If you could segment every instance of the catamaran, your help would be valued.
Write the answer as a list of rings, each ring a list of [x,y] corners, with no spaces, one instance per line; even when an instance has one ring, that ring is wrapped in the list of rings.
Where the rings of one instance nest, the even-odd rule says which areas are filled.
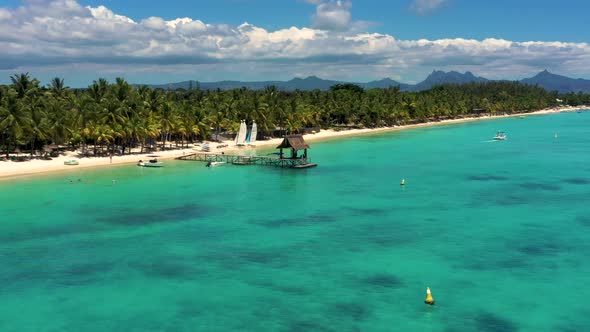
[[[237,146],[244,146],[245,144],[247,133],[247,127],[245,121],[246,120],[241,120],[240,127],[238,133],[236,137],[236,141],[235,142]]]
[[[246,140],[246,143],[248,143],[248,145],[253,145],[254,142],[256,142],[257,130],[257,126],[255,122],[253,122],[251,129]]]

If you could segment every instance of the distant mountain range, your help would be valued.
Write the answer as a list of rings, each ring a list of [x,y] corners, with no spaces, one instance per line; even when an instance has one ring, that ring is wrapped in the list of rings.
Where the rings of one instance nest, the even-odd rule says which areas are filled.
[[[567,77],[550,73],[546,69],[535,76],[530,78],[523,79],[519,82],[532,85],[537,85],[542,87],[549,91],[558,91],[563,93],[572,92],[582,92],[586,93],[590,92],[590,80],[580,79],[574,79]]]
[[[235,89],[244,87],[255,90],[262,89],[268,86],[275,86],[280,90],[288,91],[299,90],[328,90],[332,85],[350,83],[355,84],[366,89],[375,88],[385,88],[399,86],[401,91],[420,91],[429,89],[436,85],[452,83],[453,84],[461,84],[473,82],[484,82],[491,81],[485,78],[476,76],[469,72],[461,73],[454,71],[447,72],[439,71],[434,71],[423,81],[416,84],[406,84],[398,82],[389,78],[365,83],[346,82],[342,81],[326,80],[314,76],[310,76],[306,78],[294,78],[288,81],[266,81],[252,82],[230,81],[209,82],[187,81],[158,85],[150,85],[155,88],[172,89],[191,89],[214,90],[218,89],[225,90]],[[544,88],[549,91],[559,91],[560,93],[575,92],[581,92],[590,93],[590,80],[580,79],[574,79],[559,75],[553,74],[546,70],[541,72],[533,77],[520,80],[521,83],[532,85],[537,85]]]

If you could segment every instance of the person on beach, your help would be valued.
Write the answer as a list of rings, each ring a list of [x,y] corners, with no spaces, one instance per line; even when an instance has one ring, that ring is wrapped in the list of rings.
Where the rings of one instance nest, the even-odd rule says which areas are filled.
[[[110,159],[110,163],[112,164],[112,153],[109,155]]]

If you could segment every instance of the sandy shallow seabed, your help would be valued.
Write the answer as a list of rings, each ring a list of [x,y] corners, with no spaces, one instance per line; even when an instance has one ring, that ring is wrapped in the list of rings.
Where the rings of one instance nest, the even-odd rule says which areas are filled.
[[[154,154],[158,155],[160,160],[172,159],[201,150],[197,146],[189,145],[189,148],[174,150],[159,151],[153,153],[135,154],[120,156],[116,155],[112,157],[112,163],[109,157],[91,157],[77,158],[78,152],[68,152],[50,160],[33,160],[22,162],[0,161],[0,179],[8,179],[16,177],[63,171],[74,168],[107,167],[125,164],[136,163],[140,160],[146,160],[153,159],[147,156]],[[340,131],[324,130],[318,133],[304,135],[305,141],[314,141],[328,138],[359,135],[437,125],[508,117],[537,115],[580,110],[590,108],[587,106],[546,109],[528,113],[518,113],[506,116],[466,118],[401,126],[387,127],[372,129],[356,129]],[[283,138],[276,138],[265,141],[257,141],[254,147],[237,148],[232,140],[220,143],[210,142],[211,153],[242,151],[249,149],[267,148],[277,146]],[[64,165],[64,160],[78,160],[79,165],[73,166]],[[215,148],[220,145],[228,145],[223,148]]]

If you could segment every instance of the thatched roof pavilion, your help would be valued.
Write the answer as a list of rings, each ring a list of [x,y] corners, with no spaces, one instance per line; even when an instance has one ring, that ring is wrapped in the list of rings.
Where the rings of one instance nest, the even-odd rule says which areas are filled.
[[[276,148],[280,150],[280,157],[283,158],[283,154],[282,150],[285,149],[290,148],[292,153],[291,154],[291,158],[294,159],[300,158],[307,159],[307,151],[310,147],[304,140],[302,135],[289,135],[284,138],[282,143]],[[297,155],[297,151],[304,150],[303,156],[299,157]]]
[[[308,144],[304,140],[302,135],[290,135],[285,137],[283,141],[277,148],[277,149],[290,148],[297,150],[307,149],[310,148]]]

